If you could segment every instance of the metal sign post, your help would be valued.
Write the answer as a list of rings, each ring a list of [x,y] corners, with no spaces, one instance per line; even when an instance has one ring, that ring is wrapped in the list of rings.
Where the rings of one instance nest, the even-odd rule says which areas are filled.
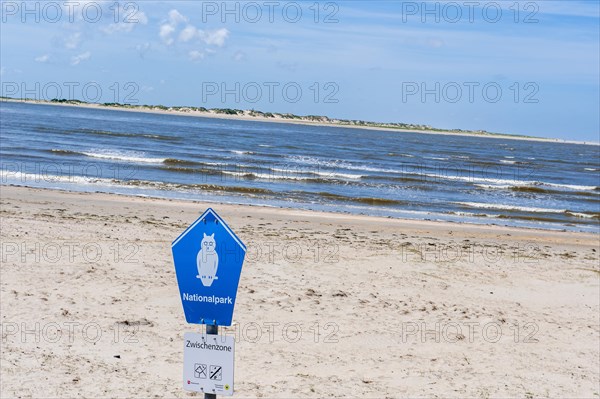
[[[212,335],[218,335],[218,325],[206,325],[206,333]],[[205,399],[216,399],[216,394],[212,393],[205,393],[204,396]]]

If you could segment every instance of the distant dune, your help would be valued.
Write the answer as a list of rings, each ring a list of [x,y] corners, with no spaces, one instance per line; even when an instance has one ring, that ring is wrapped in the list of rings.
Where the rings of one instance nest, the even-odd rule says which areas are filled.
[[[585,144],[600,145],[600,143],[563,140],[522,135],[489,132],[482,130],[443,129],[424,125],[401,123],[386,123],[357,120],[350,120],[331,118],[324,116],[312,115],[302,116],[286,113],[276,113],[226,108],[219,108],[209,109],[202,107],[185,106],[137,105],[114,103],[90,103],[77,100],[55,99],[50,101],[30,99],[19,99],[0,97],[0,101],[26,102],[30,103],[99,108],[138,112],[165,113],[201,117],[205,117],[283,123],[290,123],[319,126],[331,126],[388,131],[397,131],[430,134],[446,134],[535,141],[560,142],[578,144]]]

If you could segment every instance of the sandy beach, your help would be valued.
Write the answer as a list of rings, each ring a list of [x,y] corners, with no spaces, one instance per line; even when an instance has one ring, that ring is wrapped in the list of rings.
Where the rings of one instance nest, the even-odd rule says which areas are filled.
[[[599,396],[599,348],[600,276],[598,235],[447,223],[414,221],[259,207],[224,205],[1,186],[2,265],[1,273],[2,352],[0,397],[190,397],[181,387],[183,332],[200,331],[200,326],[185,324],[170,252],[170,243],[209,206],[213,206],[248,246],[234,317],[237,325],[227,330],[237,338],[235,380],[236,397],[587,397]]]

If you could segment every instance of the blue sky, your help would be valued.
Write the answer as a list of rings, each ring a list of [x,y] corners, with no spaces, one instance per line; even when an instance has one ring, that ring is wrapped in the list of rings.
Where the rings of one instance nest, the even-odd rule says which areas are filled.
[[[63,98],[146,104],[186,105],[323,115],[341,118],[426,124],[444,128],[481,129],[490,131],[592,141],[599,141],[600,75],[600,7],[597,1],[394,2],[390,1],[286,2],[194,2],[116,1],[28,2],[25,10],[22,2],[2,1],[0,69],[3,95],[46,98],[60,90]]]

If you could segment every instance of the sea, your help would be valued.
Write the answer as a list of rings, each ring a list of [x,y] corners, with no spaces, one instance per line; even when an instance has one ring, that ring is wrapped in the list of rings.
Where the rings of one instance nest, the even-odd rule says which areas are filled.
[[[126,195],[191,200],[212,203],[243,204],[423,220],[435,220],[600,233],[600,146],[594,145],[458,135],[447,135],[238,120],[27,103],[0,102],[0,151],[2,184],[76,191],[113,193]]]

